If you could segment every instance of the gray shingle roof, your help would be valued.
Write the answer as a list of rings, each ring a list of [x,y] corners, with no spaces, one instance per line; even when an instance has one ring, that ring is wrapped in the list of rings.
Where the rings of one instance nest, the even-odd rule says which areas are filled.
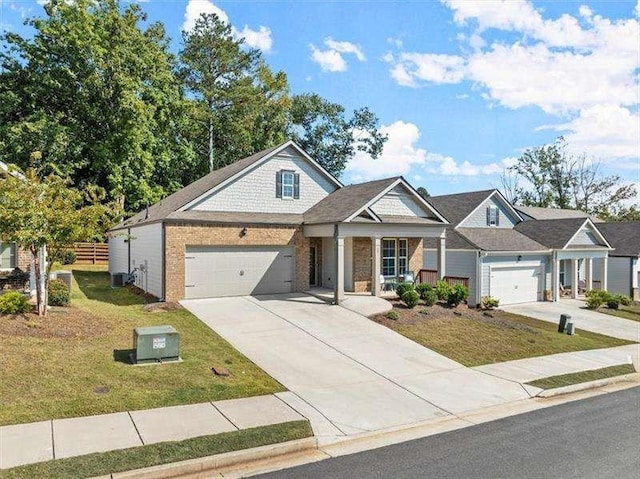
[[[560,249],[564,247],[584,223],[587,218],[573,218],[546,220],[524,221],[516,225],[515,229],[543,245],[549,248],[556,249]]]
[[[437,211],[449,221],[452,225],[457,226],[463,220],[496,190],[492,189],[474,192],[446,195],[431,197],[427,198],[427,202],[431,204]]]
[[[510,228],[458,228],[458,233],[464,236],[466,240],[477,246],[480,249],[486,251],[543,251],[548,250],[548,248],[519,232]]]
[[[188,211],[178,211],[171,213],[165,218],[167,221],[182,222],[204,222],[227,223],[262,224],[293,225],[298,225],[302,223],[303,219],[302,214],[272,213],[234,212],[200,211],[190,210]]]
[[[634,221],[630,222],[599,223],[597,227],[603,234],[607,240],[615,250],[609,253],[610,256],[623,256],[636,257],[640,256],[640,221]]]
[[[394,177],[381,180],[377,180],[364,183],[346,186],[337,190],[323,199],[304,213],[304,223],[309,224],[334,223],[344,221],[359,210],[384,190],[400,178]]]
[[[148,212],[148,217],[145,209],[128,219],[123,221],[112,229],[120,229],[158,221],[166,218],[172,213],[204,194],[208,191],[246,168],[262,159],[269,154],[283,145],[281,144],[268,149],[263,150],[220,169],[214,171],[149,207]]]
[[[553,208],[534,207],[520,206],[513,206],[516,210],[536,220],[568,219],[571,218],[589,218],[590,215],[580,210]]]
[[[476,250],[479,248],[469,241],[451,226],[446,226],[446,249],[459,250]],[[437,248],[438,238],[428,238],[424,238],[424,247],[433,249]]]

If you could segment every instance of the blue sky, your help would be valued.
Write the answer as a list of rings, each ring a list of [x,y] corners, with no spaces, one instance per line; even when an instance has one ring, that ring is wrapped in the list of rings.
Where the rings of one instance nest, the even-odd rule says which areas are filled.
[[[151,21],[162,21],[173,40],[174,51],[180,48],[180,33],[202,12],[216,12],[253,46],[262,49],[271,68],[287,72],[292,93],[315,92],[350,109],[367,105],[375,111],[390,139],[381,158],[374,160],[360,154],[350,162],[341,180],[348,183],[402,174],[415,186],[424,186],[434,195],[500,186],[500,173],[527,148],[552,142],[558,135],[564,135],[572,151],[601,162],[605,173],[615,173],[636,184],[640,181],[640,36],[638,0],[616,1],[457,0],[392,2],[388,1],[277,1],[148,0],[140,3]],[[22,18],[44,14],[38,0],[0,0],[1,28],[25,32]]]

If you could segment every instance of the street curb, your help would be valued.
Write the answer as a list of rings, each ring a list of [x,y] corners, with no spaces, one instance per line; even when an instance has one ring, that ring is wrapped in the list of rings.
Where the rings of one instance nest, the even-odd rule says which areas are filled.
[[[302,439],[225,453],[177,462],[128,471],[114,473],[100,477],[100,479],[168,479],[182,476],[202,473],[256,461],[275,458],[281,456],[318,449],[317,440],[314,436]]]
[[[615,376],[577,384],[556,388],[544,390],[537,394],[535,397],[546,398],[552,397],[564,394],[598,388],[621,382],[640,382],[640,373],[631,373],[619,376]]]

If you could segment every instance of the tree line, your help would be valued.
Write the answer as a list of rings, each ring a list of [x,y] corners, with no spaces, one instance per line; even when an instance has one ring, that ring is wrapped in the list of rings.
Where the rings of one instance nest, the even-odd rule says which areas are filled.
[[[311,93],[291,95],[285,72],[271,70],[259,50],[247,47],[243,39],[235,37],[229,24],[223,22],[214,14],[201,15],[192,30],[183,32],[180,51],[174,55],[169,48],[170,40],[162,23],[147,24],[146,14],[138,4],[121,4],[119,0],[51,0],[45,6],[46,16],[26,21],[35,31],[30,39],[10,31],[0,38],[0,158],[25,170],[33,167],[42,178],[52,174],[70,180],[70,186],[90,192],[105,203],[115,204],[120,213],[135,212],[222,166],[291,138],[297,142],[331,173],[338,177],[356,151],[364,151],[374,157],[381,153],[386,137],[379,132],[377,116],[366,107],[348,113],[343,106]]]

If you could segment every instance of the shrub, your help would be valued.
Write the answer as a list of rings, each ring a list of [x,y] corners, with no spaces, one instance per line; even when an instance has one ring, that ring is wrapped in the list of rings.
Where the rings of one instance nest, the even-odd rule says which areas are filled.
[[[385,315],[386,318],[392,320],[398,320],[399,318],[397,311],[391,310],[392,311],[388,311]]]
[[[14,291],[15,292],[9,292],[0,296],[0,314],[20,314],[28,312],[30,308],[29,304],[26,297],[22,294]]]
[[[458,284],[451,288],[448,297],[447,301],[448,305],[454,307],[467,300],[469,293],[468,288],[462,285]]]
[[[420,297],[418,293],[414,290],[413,289],[405,291],[401,298],[408,308],[412,309],[413,308],[418,304]]]
[[[69,290],[67,284],[63,281],[59,279],[49,281],[48,294],[48,304],[51,306],[66,306],[70,301],[70,297]]]
[[[63,253],[62,258],[62,262],[65,266],[66,265],[74,264],[76,260],[76,253],[72,250],[67,250]]]
[[[620,294],[619,296],[619,300],[620,304],[625,306],[629,306],[631,305],[633,300],[632,299],[630,296]]]
[[[401,282],[396,288],[396,293],[401,299],[406,291],[414,291],[415,289],[413,284],[409,282]]]
[[[416,293],[417,291],[421,298],[422,299],[424,299],[424,294],[428,291],[433,290],[432,286],[426,283],[421,283],[415,286]]]
[[[422,298],[423,299],[426,306],[433,306],[436,302],[439,299],[435,290],[431,289],[426,292]]]
[[[485,296],[481,298],[481,308],[487,310],[489,310],[495,308],[499,306],[499,301],[498,299],[491,296]]]
[[[586,296],[587,296],[586,303],[587,309],[596,309],[602,305],[603,303],[607,302],[609,298],[609,294],[605,291],[601,290],[592,290],[587,292]]]
[[[631,298],[627,296],[619,294],[614,295],[608,295],[605,301],[608,308],[613,309],[618,309],[620,304],[625,305],[631,305]]]
[[[448,299],[449,294],[451,291],[451,287],[443,280],[439,280],[436,284],[435,290],[437,294],[438,299],[440,300],[447,301]]]

